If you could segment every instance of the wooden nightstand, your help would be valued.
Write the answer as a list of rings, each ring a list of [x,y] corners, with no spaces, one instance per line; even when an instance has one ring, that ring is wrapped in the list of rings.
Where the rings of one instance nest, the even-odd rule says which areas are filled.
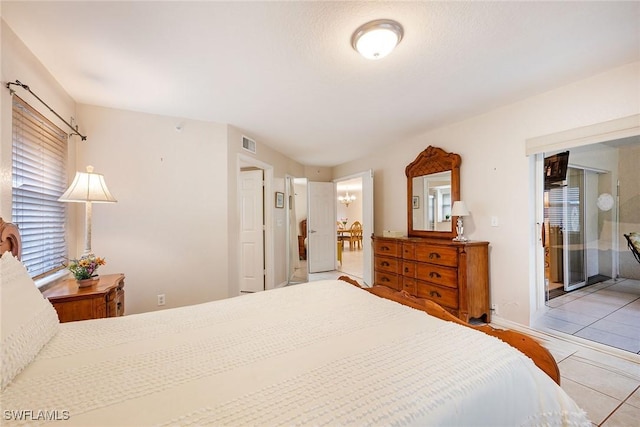
[[[120,316],[124,315],[124,274],[99,275],[99,282],[95,285],[85,288],[79,288],[75,279],[71,278],[57,283],[43,292],[43,296],[49,300],[57,311],[60,322],[64,322]]]

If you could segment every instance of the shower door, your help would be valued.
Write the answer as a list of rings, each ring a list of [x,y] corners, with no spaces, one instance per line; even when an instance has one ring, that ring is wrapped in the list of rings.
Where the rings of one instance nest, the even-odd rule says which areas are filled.
[[[564,188],[564,197],[563,222],[564,226],[563,233],[563,241],[564,291],[570,291],[585,286],[587,282],[586,261],[585,232],[585,170],[569,167],[567,173],[567,184]]]

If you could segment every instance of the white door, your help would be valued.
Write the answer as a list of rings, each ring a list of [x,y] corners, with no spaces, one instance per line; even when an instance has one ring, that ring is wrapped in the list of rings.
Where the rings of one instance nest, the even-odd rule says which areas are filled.
[[[363,281],[369,285],[373,285],[372,244],[371,236],[373,233],[374,215],[373,202],[374,193],[373,182],[373,170],[362,173],[363,185],[363,269]]]
[[[307,222],[308,230],[307,256],[309,273],[314,273],[334,270],[336,257],[336,239],[335,200],[336,200],[334,183],[329,182],[308,182],[308,188],[309,206]]]
[[[241,208],[240,259],[240,293],[264,291],[265,287],[264,234],[264,215],[263,170],[240,171],[240,204]]]

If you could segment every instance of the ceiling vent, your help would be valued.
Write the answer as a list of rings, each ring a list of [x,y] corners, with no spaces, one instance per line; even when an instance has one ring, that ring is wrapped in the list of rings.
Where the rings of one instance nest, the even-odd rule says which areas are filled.
[[[242,136],[242,148],[254,154],[256,154],[256,142],[253,140],[245,136]]]

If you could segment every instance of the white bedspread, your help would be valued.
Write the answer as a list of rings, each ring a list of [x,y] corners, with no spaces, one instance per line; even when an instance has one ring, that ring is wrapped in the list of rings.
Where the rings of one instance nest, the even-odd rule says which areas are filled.
[[[522,354],[497,339],[377,297],[340,281],[321,281],[183,308],[122,317],[61,324],[59,333],[1,395],[3,422],[9,424],[6,411],[32,411],[25,424],[43,423],[37,416],[67,418],[58,425],[70,426],[217,425],[243,426],[300,425],[413,425],[490,426],[589,425],[585,415],[559,387]]]

